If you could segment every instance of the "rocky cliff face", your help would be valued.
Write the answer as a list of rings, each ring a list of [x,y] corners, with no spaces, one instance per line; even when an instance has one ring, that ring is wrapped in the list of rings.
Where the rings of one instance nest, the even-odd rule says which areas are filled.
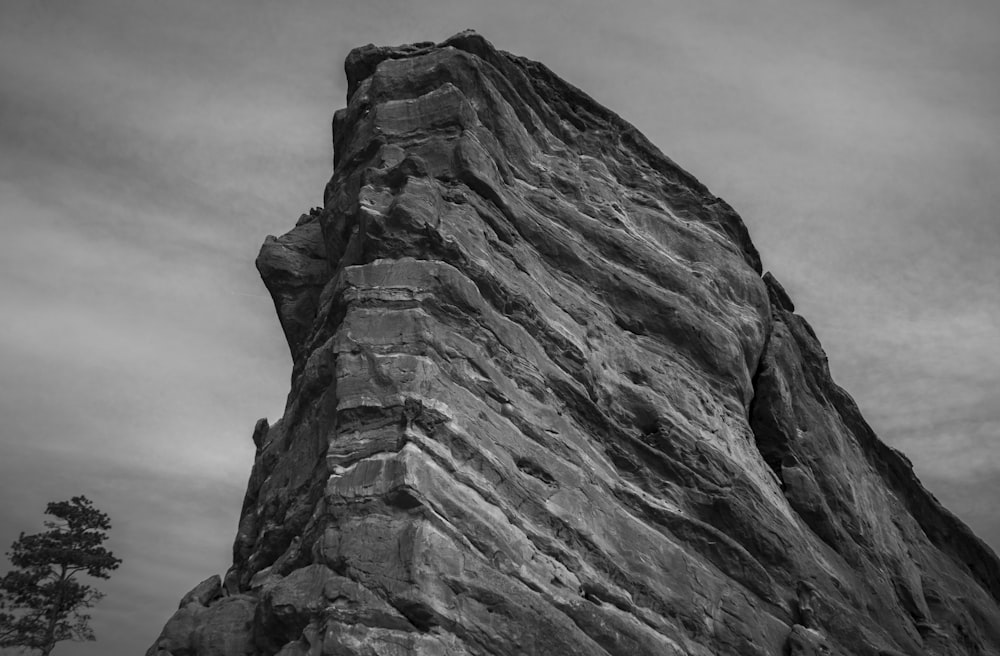
[[[323,203],[281,238],[268,237],[257,261],[295,360],[285,416],[254,428],[257,450],[228,575],[208,580],[188,594],[147,655],[566,655],[1000,654],[1000,566],[994,554],[920,485],[905,457],[877,440],[848,395],[833,383],[815,335],[775,279],[766,273],[738,215],[621,119],[539,64],[494,49],[479,35],[464,32],[441,44],[357,48],[347,59],[348,106],[334,116],[335,169]]]

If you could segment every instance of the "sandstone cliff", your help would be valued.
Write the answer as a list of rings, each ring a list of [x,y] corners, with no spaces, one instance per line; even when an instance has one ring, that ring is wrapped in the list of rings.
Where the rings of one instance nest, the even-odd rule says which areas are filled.
[[[775,278],[765,274],[744,225],[733,209],[661,153],[631,126],[538,63],[497,50],[475,33],[462,33],[442,43],[355,49],[347,59],[348,105],[334,116],[335,168],[321,207],[303,216],[288,234],[265,241],[257,265],[274,300],[294,361],[286,412],[274,425],[261,419],[252,435],[257,448],[228,575],[203,582],[187,596],[147,655],[566,655],[1000,654],[1000,566],[994,554],[921,486],[906,458],[877,439],[848,395],[831,380],[824,352]]]

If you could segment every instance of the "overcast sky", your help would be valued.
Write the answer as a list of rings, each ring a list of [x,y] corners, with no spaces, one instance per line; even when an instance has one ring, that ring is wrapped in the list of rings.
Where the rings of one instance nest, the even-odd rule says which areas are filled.
[[[57,646],[56,655],[141,654],[151,644],[183,594],[202,579],[226,570],[253,453],[250,435],[255,419],[281,415],[291,366],[276,316],[252,263],[265,234],[281,234],[320,199],[331,170],[330,118],[344,102],[343,58],[353,46],[441,39],[473,27],[501,48],[541,61],[631,122],[742,214],[763,257],[820,335],[838,382],[850,391],[882,438],[908,454],[927,486],[997,550],[1000,539],[1000,256],[1000,4],[993,0],[873,0],[406,1],[0,0],[0,548],[40,527],[46,502],[85,493],[113,517],[111,548],[126,562],[101,588],[109,594],[93,613],[99,643]]]

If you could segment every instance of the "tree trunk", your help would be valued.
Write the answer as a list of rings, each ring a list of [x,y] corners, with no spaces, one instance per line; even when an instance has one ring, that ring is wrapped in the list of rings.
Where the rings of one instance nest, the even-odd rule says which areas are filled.
[[[54,608],[51,617],[50,615],[48,627],[47,626],[43,644],[40,648],[41,652],[40,656],[49,656],[55,645],[55,630],[58,618],[58,612]]]
[[[40,656],[49,656],[56,643],[55,634],[58,622],[62,609],[64,590],[62,584],[66,579],[66,566],[63,564],[58,583],[58,592],[56,598],[50,611],[49,621],[46,630]]]

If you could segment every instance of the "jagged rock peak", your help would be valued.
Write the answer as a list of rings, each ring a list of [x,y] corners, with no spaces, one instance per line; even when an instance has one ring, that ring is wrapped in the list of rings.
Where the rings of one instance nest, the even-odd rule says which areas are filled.
[[[1000,653],[1000,566],[994,554],[920,485],[906,459],[877,439],[848,395],[832,382],[820,343],[775,277],[765,274],[742,221],[730,207],[661,153],[629,124],[536,62],[502,52],[471,31],[437,44],[357,48],[347,57],[348,105],[334,116],[335,167],[321,207],[304,214],[286,235],[266,239],[257,261],[292,352],[292,382],[283,418],[253,428],[256,453],[228,573],[192,589],[148,655],[588,655],[975,654]]]

